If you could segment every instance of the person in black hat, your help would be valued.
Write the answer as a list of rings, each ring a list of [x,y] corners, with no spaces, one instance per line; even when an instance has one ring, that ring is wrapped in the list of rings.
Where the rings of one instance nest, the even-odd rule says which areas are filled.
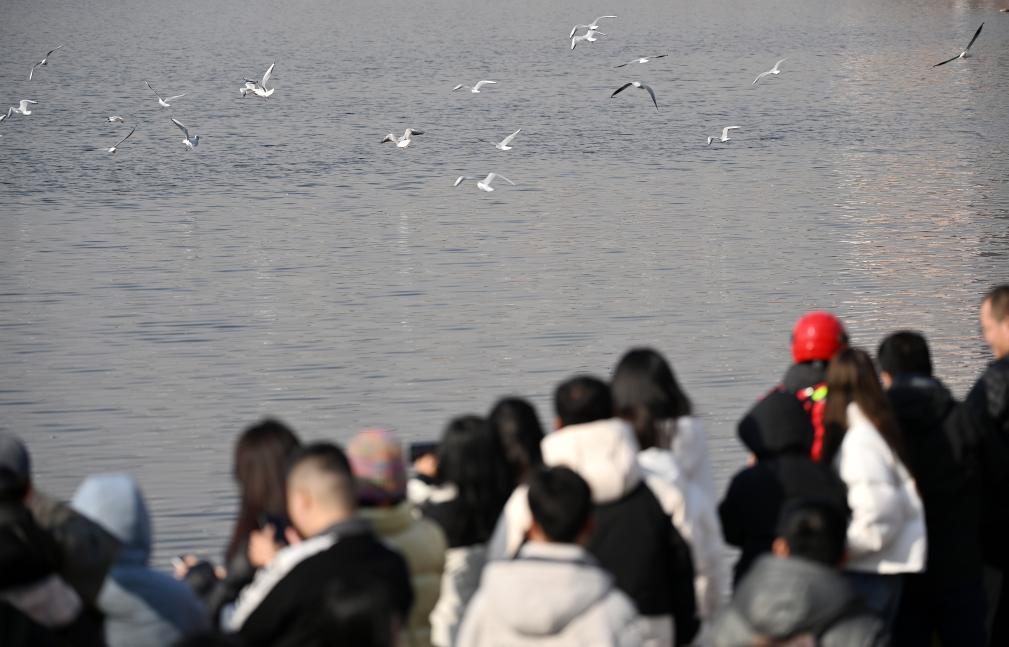
[[[762,400],[740,421],[737,431],[740,439],[750,452],[749,465],[733,478],[719,507],[719,514],[725,539],[729,544],[739,547],[742,552],[734,570],[734,581],[737,585],[758,556],[771,550],[777,523],[783,506],[787,501],[800,496],[836,501],[839,507],[847,509],[844,483],[830,470],[809,458],[814,436],[812,424],[801,403],[790,392],[773,391]]]

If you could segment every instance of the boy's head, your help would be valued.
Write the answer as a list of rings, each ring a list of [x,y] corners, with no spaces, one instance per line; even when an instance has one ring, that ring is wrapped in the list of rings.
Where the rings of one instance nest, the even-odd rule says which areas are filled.
[[[588,423],[613,417],[614,409],[610,388],[605,382],[593,376],[579,375],[560,384],[555,391],[554,400],[556,416],[557,416],[556,427],[561,428],[572,425]]]
[[[839,567],[844,562],[848,520],[847,511],[830,502],[814,500],[793,500],[785,505],[780,516],[777,531],[777,536],[772,546],[774,554],[780,557],[799,557],[833,567]]]
[[[551,543],[582,543],[589,533],[591,528],[592,503],[590,489],[586,482],[575,472],[565,467],[543,468],[534,471],[529,479],[528,501],[533,518],[533,525],[530,531],[530,540]]]
[[[923,335],[912,331],[899,331],[888,336],[880,343],[877,353],[877,359],[881,372],[882,381],[886,387],[892,382],[894,376],[905,374],[914,374],[926,376],[932,376],[933,368],[928,345]]]
[[[287,514],[294,528],[304,537],[312,537],[330,526],[353,516],[356,510],[356,494],[353,474],[349,461],[341,448],[331,443],[319,442],[305,446],[292,459],[287,478]]]

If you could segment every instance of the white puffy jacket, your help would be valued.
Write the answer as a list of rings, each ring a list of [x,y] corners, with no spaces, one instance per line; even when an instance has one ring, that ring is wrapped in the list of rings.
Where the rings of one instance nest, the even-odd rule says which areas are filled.
[[[873,424],[854,402],[847,406],[848,428],[833,465],[848,488],[848,503],[852,513],[847,535],[848,561],[845,566],[848,570],[886,574],[922,572],[925,568],[927,543],[923,506],[914,481],[908,470],[890,448]]]

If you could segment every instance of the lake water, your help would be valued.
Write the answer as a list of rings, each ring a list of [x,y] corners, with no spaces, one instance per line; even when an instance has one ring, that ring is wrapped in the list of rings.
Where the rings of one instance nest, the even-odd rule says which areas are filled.
[[[0,427],[20,433],[32,448],[39,487],[67,497],[87,473],[125,469],[140,478],[155,515],[158,567],[183,549],[220,554],[237,501],[230,477],[231,447],[240,429],[265,414],[280,416],[307,438],[345,439],[362,426],[394,426],[405,440],[434,439],[451,415],[485,411],[499,395],[532,397],[547,420],[553,385],[575,371],[604,374],[630,345],[650,344],[666,352],[706,421],[719,478],[727,479],[743,461],[734,422],[785,371],[790,325],[805,310],[827,307],[843,317],[855,343],[873,350],[883,335],[901,326],[923,330],[931,340],[938,373],[962,395],[989,359],[977,329],[979,295],[1009,277],[1009,20],[998,2],[819,0],[574,2],[242,0],[111,1],[5,0],[0,28],[0,102],[36,99],[35,114],[0,124]],[[609,11],[621,16],[602,25],[608,37],[569,51],[569,27]],[[258,77],[276,59],[275,94],[268,100],[239,98],[242,77]],[[485,194],[470,183],[452,189],[456,175],[500,172],[517,183]],[[378,145],[383,136],[410,127],[425,131],[406,150]],[[969,60],[930,67],[961,50],[982,20],[986,24]],[[187,153],[169,114],[202,136],[198,149]],[[609,93],[634,78],[654,86],[660,110],[639,90]],[[59,42],[67,45],[28,83],[28,68]],[[144,79],[165,95],[188,93],[167,109],[158,106]],[[784,56],[781,75],[751,86],[754,76]],[[499,81],[478,94],[450,90],[483,78]],[[490,145],[521,126],[512,151],[500,153]],[[138,131],[114,157],[102,152],[135,125]],[[730,143],[706,146],[706,137],[736,124]],[[616,70],[633,56],[663,53],[669,57]],[[126,116],[126,126],[106,123],[112,113]]]

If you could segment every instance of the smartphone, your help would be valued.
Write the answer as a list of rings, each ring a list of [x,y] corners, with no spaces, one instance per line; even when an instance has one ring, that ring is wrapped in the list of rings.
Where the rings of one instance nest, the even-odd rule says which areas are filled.
[[[411,443],[409,446],[409,460],[411,464],[421,457],[430,454],[437,453],[440,444],[436,442],[420,442],[418,443]]]
[[[258,521],[260,530],[268,525],[272,525],[274,529],[274,539],[275,543],[286,546],[287,542],[285,531],[289,524],[288,520],[285,516],[272,514],[268,513],[260,514]]]

